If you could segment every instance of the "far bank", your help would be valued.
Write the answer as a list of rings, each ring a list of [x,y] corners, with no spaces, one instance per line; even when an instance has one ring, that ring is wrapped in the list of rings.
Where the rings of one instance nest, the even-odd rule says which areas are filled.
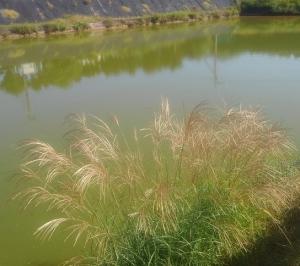
[[[93,16],[78,16],[80,15],[69,16],[44,22],[20,23],[14,23],[7,25],[0,25],[0,40],[7,39],[13,39],[25,37],[42,37],[50,35],[59,34],[78,33],[86,31],[97,31],[118,30],[127,29],[135,27],[143,27],[176,23],[182,23],[205,22],[215,20],[234,18],[239,16],[239,12],[237,8],[231,7],[230,8],[220,9],[216,9],[204,12],[200,11],[181,11],[165,13],[159,13],[143,16],[118,18]]]

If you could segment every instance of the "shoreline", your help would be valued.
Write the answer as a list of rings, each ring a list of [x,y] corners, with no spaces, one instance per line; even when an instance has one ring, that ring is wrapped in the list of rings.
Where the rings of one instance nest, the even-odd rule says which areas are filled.
[[[0,25],[0,41],[20,39],[38,38],[42,38],[55,35],[60,35],[73,34],[85,32],[98,32],[124,30],[140,27],[161,26],[161,25],[176,24],[202,22],[206,22],[231,19],[239,17],[239,12],[237,8],[228,8],[226,9],[213,10],[209,12],[189,11],[181,11],[169,13],[159,13],[140,17],[110,18],[91,17],[75,16],[38,23],[11,24],[7,25]]]

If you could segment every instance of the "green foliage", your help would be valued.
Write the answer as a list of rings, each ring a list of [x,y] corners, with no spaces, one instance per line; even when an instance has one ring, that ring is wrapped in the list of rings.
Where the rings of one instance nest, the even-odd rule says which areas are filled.
[[[188,12],[174,12],[170,13],[160,13],[150,16],[150,22],[153,24],[163,24],[173,22],[182,22],[190,20],[188,19],[193,19],[197,17],[196,13]]]
[[[76,23],[72,25],[72,28],[77,32],[81,32],[89,29],[90,28],[88,23],[84,22],[76,22]]]
[[[300,14],[300,0],[243,0],[241,3],[241,10],[242,14],[255,14],[286,15],[296,15]]]
[[[197,13],[191,13],[193,12],[187,14],[187,15],[189,19],[193,20],[197,19],[198,16]]]
[[[159,22],[160,18],[160,16],[156,14],[154,16],[153,14],[150,18],[150,22],[153,24],[155,24]]]
[[[28,24],[22,24],[20,25],[15,25],[10,27],[9,29],[11,33],[25,36],[28,35],[35,34],[33,33],[38,33],[38,29],[36,25]]]
[[[43,24],[42,27],[45,33],[48,34],[54,33],[57,32],[64,32],[66,29],[67,28],[65,24],[59,23],[46,23],[48,24]]]
[[[3,26],[3,28],[9,30],[0,35],[5,37],[11,33],[25,36],[34,33],[38,34],[38,31],[41,30],[48,34],[64,32],[68,29],[72,29],[77,32],[81,32],[90,29],[90,23],[101,24],[101,22],[106,29],[115,28],[120,28],[126,26],[130,28],[137,26],[159,24],[164,24],[176,22],[189,22],[206,19],[237,16],[237,8],[228,8],[226,9],[218,10],[212,9],[204,13],[198,10],[181,11],[148,15],[137,17],[130,17],[121,19],[119,18],[102,18],[95,16],[66,15],[64,18],[53,20],[46,23],[14,24],[16,25]],[[86,1],[86,5],[90,3],[90,1]]]
[[[110,18],[106,18],[108,19],[104,19],[102,22],[105,27],[108,28],[108,29],[113,27],[114,25],[114,23],[112,19]]]

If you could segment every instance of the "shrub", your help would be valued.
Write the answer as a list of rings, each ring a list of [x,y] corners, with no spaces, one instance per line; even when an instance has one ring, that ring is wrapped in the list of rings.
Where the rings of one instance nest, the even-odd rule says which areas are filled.
[[[173,13],[168,13],[167,16],[168,20],[171,21],[184,21],[188,20],[188,16],[186,12],[175,12]]]
[[[211,14],[212,18],[217,19],[222,17],[223,15],[223,13],[222,12],[218,10],[215,10],[211,12]]]
[[[64,32],[66,29],[66,25],[65,25],[61,23],[46,23],[48,24],[43,24],[42,27],[45,33],[48,34],[58,32]]]
[[[73,116],[70,131],[66,134],[69,144],[65,152],[58,152],[49,144],[36,140],[24,142],[23,147],[26,159],[20,168],[27,188],[15,197],[22,199],[26,207],[45,205],[51,210],[55,210],[61,215],[50,220],[38,228],[35,234],[43,239],[50,239],[54,232],[60,228],[69,232],[66,237],[73,237],[75,244],[82,241],[88,255],[71,259],[68,265],[220,265],[225,256],[231,257],[240,252],[246,251],[254,241],[266,231],[268,223],[274,221],[278,223],[283,212],[294,204],[299,194],[299,175],[290,162],[290,156],[293,151],[293,145],[286,137],[285,133],[263,118],[257,110],[230,109],[220,114],[204,105],[199,105],[183,119],[179,119],[172,115],[167,101],[163,101],[161,111],[156,114],[150,126],[139,131],[134,130],[132,139],[126,138],[122,132],[117,117],[111,126],[98,118],[81,116]]]
[[[196,20],[198,17],[196,13],[188,13],[188,18],[192,20]]]
[[[145,19],[141,17],[139,17],[135,19],[135,24],[139,26],[141,26],[145,24],[146,24]]]
[[[76,22],[72,27],[75,31],[80,32],[84,31],[89,29],[89,24],[85,22]]]
[[[20,25],[15,25],[11,27],[9,29],[11,33],[21,35],[30,35],[36,33],[38,33],[38,29],[37,26],[28,24],[24,24]]]
[[[103,25],[107,28],[112,28],[114,24],[112,19],[110,18],[106,19],[105,19],[102,21]]]
[[[188,13],[186,12],[175,12],[173,13],[168,13],[156,14],[149,17],[150,22],[153,24],[164,24],[169,22],[184,21],[188,21],[189,19]]]
[[[162,14],[158,16],[158,23],[161,24],[165,24],[172,21],[170,19],[167,15],[164,14]]]
[[[160,18],[159,15],[155,14],[155,15],[150,16],[150,22],[153,24],[157,24],[158,23]]]

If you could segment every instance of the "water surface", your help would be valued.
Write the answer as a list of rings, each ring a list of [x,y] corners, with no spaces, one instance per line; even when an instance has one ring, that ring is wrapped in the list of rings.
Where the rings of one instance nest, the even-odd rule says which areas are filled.
[[[15,149],[18,142],[22,139],[36,137],[58,146],[62,143],[61,136],[64,130],[63,120],[69,113],[92,113],[108,119],[114,114],[118,115],[124,127],[143,126],[151,117],[153,110],[157,109],[162,96],[168,97],[175,111],[188,110],[198,103],[204,100],[216,106],[244,105],[261,106],[270,119],[280,122],[296,140],[300,139],[300,125],[299,121],[300,107],[300,19],[292,18],[248,18],[235,21],[220,22],[204,25],[199,24],[193,25],[168,26],[160,28],[137,29],[130,31],[77,36],[59,37],[37,40],[27,40],[7,41],[0,44],[0,266],[45,265],[57,265],[58,262],[75,254],[82,247],[70,248],[70,242],[55,241],[47,243],[41,243],[32,236],[34,229],[48,219],[44,210],[23,212],[17,204],[8,200],[16,190],[16,185],[12,178],[17,168],[19,158]]]

